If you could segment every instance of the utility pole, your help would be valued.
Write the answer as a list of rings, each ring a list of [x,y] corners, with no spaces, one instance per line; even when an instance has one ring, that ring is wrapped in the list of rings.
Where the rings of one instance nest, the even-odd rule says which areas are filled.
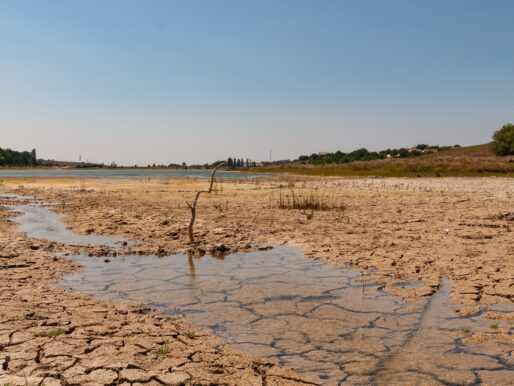
[[[272,151],[271,149],[269,153],[270,155],[270,164],[272,161]]]

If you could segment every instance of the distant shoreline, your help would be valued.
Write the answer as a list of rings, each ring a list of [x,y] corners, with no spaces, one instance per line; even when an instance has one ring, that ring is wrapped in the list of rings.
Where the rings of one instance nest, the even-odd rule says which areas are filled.
[[[0,170],[173,170],[196,171],[201,171],[212,170],[212,168],[206,168],[168,167],[140,167],[120,166],[115,168],[111,167],[86,167],[64,166],[0,166]],[[246,169],[237,170],[229,169],[221,169],[225,172],[235,172],[235,173],[248,171]]]
[[[164,180],[186,178],[184,179],[199,178],[203,179],[211,177],[212,169],[187,169],[157,168],[66,168],[44,167],[12,167],[8,168],[0,168],[0,180],[31,178],[86,178],[109,179],[155,179]],[[219,170],[216,177],[220,179],[252,179],[266,177],[267,173],[257,173],[247,170]]]

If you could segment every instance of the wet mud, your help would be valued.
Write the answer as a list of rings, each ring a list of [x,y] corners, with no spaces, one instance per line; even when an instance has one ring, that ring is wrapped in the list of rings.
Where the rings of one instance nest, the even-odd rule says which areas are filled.
[[[490,355],[485,348],[464,346],[462,340],[472,331],[488,331],[490,321],[479,315],[462,318],[457,316],[448,300],[450,288],[449,281],[443,278],[440,288],[424,305],[407,304],[400,298],[380,291],[381,283],[370,283],[353,268],[338,267],[302,258],[299,248],[276,247],[269,251],[233,254],[223,258],[206,256],[198,259],[178,254],[166,257],[146,256],[121,256],[107,261],[82,255],[71,258],[85,268],[64,278],[62,286],[91,294],[102,300],[146,302],[164,313],[191,315],[193,323],[210,329],[233,349],[250,354],[272,359],[323,384],[360,383],[394,384],[406,380],[428,380],[438,383],[461,381],[467,384],[478,383],[483,371],[513,371],[509,353]],[[513,311],[514,306],[490,306],[490,311],[502,312]],[[404,283],[409,288],[416,283]]]

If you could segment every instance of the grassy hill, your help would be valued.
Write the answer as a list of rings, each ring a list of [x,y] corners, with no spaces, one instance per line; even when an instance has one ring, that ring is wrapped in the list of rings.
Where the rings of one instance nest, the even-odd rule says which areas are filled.
[[[475,145],[466,147],[458,147],[447,150],[443,152],[438,153],[428,154],[424,157],[431,158],[429,157],[436,158],[443,156],[458,157],[464,156],[465,157],[488,157],[495,156],[492,146],[489,142],[488,144]]]
[[[403,176],[407,177],[440,176],[508,176],[514,177],[514,157],[498,157],[493,154],[491,143],[466,147],[454,148],[444,151],[411,158],[397,159],[385,159],[369,161],[358,161],[345,164],[330,164],[319,166],[292,163],[280,166],[258,169],[263,172],[286,172],[305,175],[344,176]]]

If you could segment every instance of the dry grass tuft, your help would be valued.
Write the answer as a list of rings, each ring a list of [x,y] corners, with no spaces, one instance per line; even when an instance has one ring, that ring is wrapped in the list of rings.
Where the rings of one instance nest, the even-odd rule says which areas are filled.
[[[295,180],[289,179],[286,186],[279,185],[278,199],[273,204],[280,209],[289,209],[310,210],[311,212],[310,218],[312,218],[312,211],[326,211],[335,210],[344,211],[345,207],[342,197],[336,195],[333,189],[324,189],[321,187],[308,185],[305,181],[300,187]],[[274,202],[274,196],[270,201]]]

